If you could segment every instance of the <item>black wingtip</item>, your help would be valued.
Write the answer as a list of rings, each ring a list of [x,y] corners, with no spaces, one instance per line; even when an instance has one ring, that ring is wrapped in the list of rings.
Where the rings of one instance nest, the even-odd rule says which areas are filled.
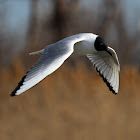
[[[16,96],[15,91],[13,91],[10,95],[11,97]]]
[[[20,88],[23,84],[24,80],[26,77],[26,75],[24,75],[20,82],[19,82],[17,87],[15,89],[10,95],[11,97],[16,96],[18,96],[16,94],[17,90],[21,89]]]
[[[116,93],[115,91],[111,85],[107,80],[100,72],[95,66],[97,73],[98,71],[98,73],[102,78],[104,82],[105,82],[108,87],[110,91],[113,91],[111,92],[115,95],[117,95],[117,91]]]

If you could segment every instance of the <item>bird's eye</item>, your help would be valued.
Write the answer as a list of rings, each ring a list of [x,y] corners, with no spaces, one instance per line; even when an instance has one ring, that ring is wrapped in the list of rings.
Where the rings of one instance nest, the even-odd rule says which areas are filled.
[[[103,43],[100,43],[99,48],[100,46],[100,50],[104,50],[105,46]]]

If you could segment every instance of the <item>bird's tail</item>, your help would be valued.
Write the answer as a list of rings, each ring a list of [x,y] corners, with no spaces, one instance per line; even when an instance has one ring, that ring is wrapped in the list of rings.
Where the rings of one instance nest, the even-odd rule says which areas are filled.
[[[41,55],[43,53],[44,49],[42,49],[42,50],[34,52],[29,53],[29,55]]]

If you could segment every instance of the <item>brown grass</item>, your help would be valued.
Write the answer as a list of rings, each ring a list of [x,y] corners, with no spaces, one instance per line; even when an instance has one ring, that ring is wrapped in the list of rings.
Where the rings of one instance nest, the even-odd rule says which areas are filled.
[[[0,139],[3,140],[47,140],[110,140],[139,140],[140,138],[140,75],[137,69],[133,67],[128,67],[124,69],[121,73],[120,92],[116,96],[110,92],[102,80],[99,75],[96,74],[94,70],[90,72],[81,64],[76,67],[78,68],[71,68],[65,63],[61,68],[41,82],[40,84],[21,95],[16,97],[11,98],[9,95],[15,87],[24,74],[25,70],[24,66],[19,62],[21,61],[16,61],[14,66],[13,64],[11,68],[4,68],[1,70],[0,91]]]

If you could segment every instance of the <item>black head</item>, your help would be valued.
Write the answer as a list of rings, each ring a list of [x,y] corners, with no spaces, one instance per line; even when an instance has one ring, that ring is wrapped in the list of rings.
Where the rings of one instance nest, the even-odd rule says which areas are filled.
[[[99,36],[98,36],[95,41],[95,45],[94,43],[95,47],[95,49],[98,51],[106,51],[107,50],[107,46],[103,38]]]
[[[99,51],[105,51],[111,55],[112,56],[111,52],[108,50],[108,47],[105,42],[103,38],[99,36],[98,36],[95,41],[94,45],[96,50]]]

